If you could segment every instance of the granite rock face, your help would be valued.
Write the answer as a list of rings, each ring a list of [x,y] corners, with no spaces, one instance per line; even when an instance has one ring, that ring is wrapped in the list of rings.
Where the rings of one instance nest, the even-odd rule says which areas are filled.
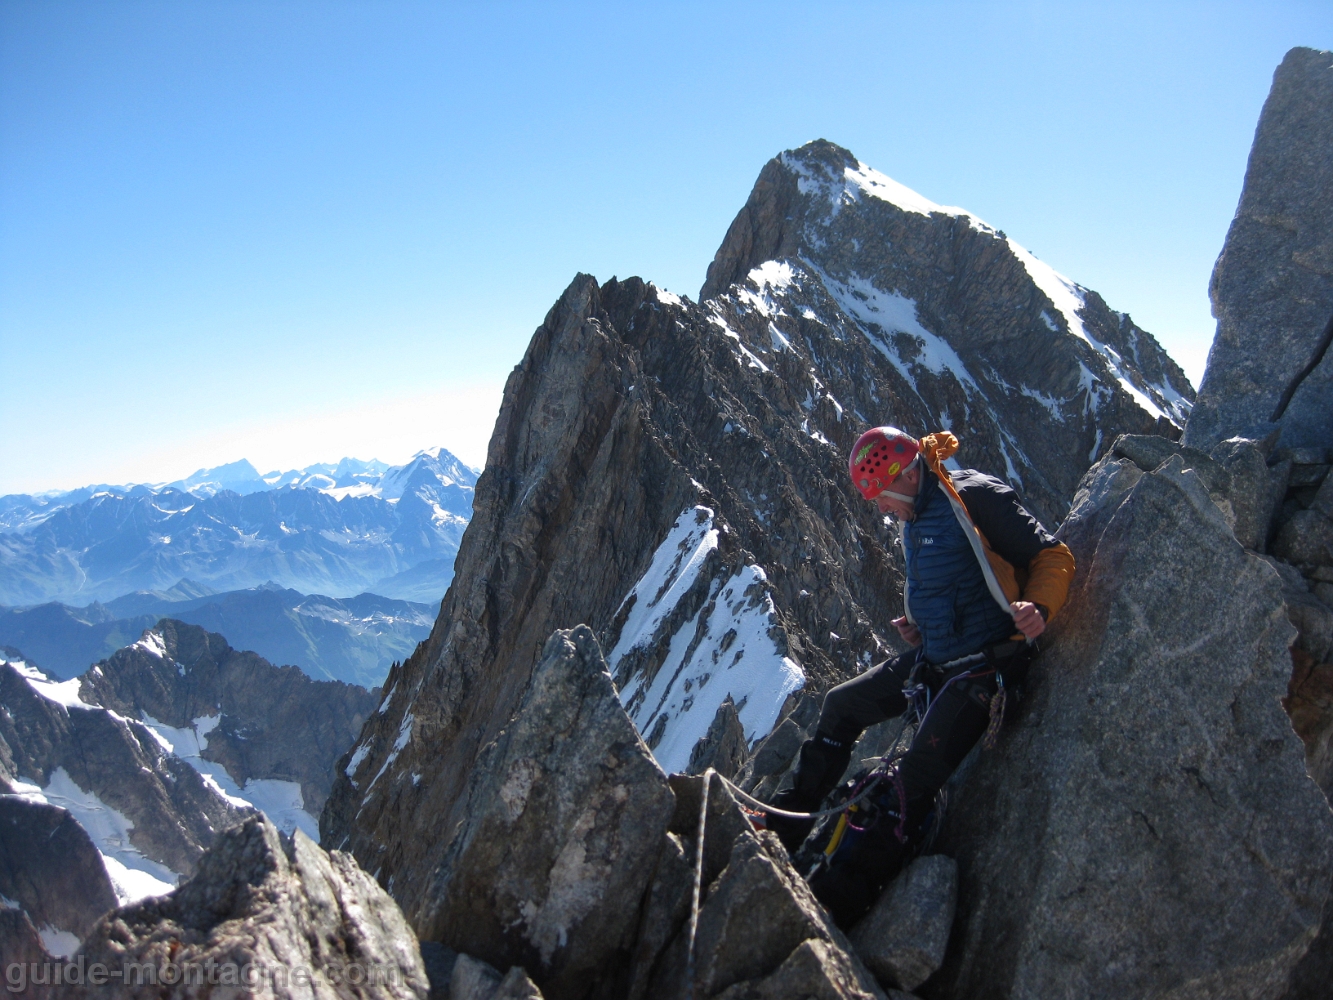
[[[676,804],[668,783],[620,705],[595,637],[585,625],[550,638],[525,698],[510,724],[479,757],[463,810],[467,820],[441,841],[428,901],[415,918],[421,935],[501,968],[519,965],[537,976],[547,997],[578,998],[632,947],[635,929],[632,919],[650,879]]]
[[[1333,333],[1333,122],[1333,52],[1294,47],[1278,67],[1257,128],[1237,211],[1212,277],[1210,292],[1218,326],[1199,395],[1183,439],[1204,450],[1235,434],[1261,438],[1279,424],[1281,446],[1325,448],[1333,437],[1333,359],[1325,353]]]
[[[977,998],[1278,995],[1317,933],[1333,870],[1333,811],[1306,773],[1303,750],[1280,706],[1292,669],[1287,647],[1295,636],[1284,609],[1282,583],[1272,566],[1241,548],[1200,476],[1177,455],[1147,474],[1127,459],[1108,456],[1088,473],[1061,534],[1077,557],[1081,571],[1007,738],[972,770],[938,849],[959,860],[960,908],[949,955],[931,990],[936,996]]]
[[[84,698],[131,718],[149,717],[176,729],[193,730],[202,719],[207,732],[202,758],[222,764],[239,786],[252,778],[299,782],[305,810],[318,816],[335,780],[337,759],[350,747],[379,701],[379,692],[338,681],[315,681],[295,666],[276,667],[254,653],[234,650],[223,636],[180,621],[163,619],[134,643],[123,648],[82,675],[79,689]]]
[[[429,986],[415,937],[392,899],[346,855],[325,852],[298,830],[289,840],[263,817],[254,817],[224,834],[200,861],[195,876],[170,894],[111,912],[99,921],[79,955],[88,971],[96,964],[113,971],[136,965],[146,984],[151,975],[159,985],[152,995],[182,998],[203,995],[236,995],[238,987],[253,986],[262,995],[278,998],[327,998],[357,996],[372,1000],[426,1000]],[[144,995],[144,989],[116,976],[102,985],[76,985],[54,994],[63,998],[126,998]]]

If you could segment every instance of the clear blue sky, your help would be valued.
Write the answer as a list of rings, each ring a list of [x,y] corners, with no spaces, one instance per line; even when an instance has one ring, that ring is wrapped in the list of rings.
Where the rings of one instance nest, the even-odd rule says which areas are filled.
[[[1155,334],[1197,383],[1213,331],[1205,287],[1234,209],[1258,113],[1275,67],[1290,46],[1333,47],[1333,3],[853,3],[462,4],[379,2],[0,3],[0,493],[178,477],[198,467],[249,456],[264,471],[353,455],[400,462],[417,449],[441,443],[479,465],[504,380],[547,310],[576,272],[641,277],[694,297],[717,245],[767,158],[822,136],[933,200],[970,209]]]

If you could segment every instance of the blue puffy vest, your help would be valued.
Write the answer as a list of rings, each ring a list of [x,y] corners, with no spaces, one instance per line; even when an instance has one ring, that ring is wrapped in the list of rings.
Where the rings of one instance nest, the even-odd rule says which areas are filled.
[[[1003,641],[1016,632],[1012,616],[1002,609],[988,587],[974,549],[948,498],[934,475],[926,472],[917,499],[915,519],[901,524],[907,576],[906,603],[922,637],[925,660],[937,664],[975,653],[990,645]]]

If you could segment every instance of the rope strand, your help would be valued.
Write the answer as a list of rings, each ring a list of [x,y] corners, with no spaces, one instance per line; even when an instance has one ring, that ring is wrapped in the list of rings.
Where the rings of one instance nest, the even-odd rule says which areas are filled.
[[[700,809],[697,827],[696,852],[693,881],[691,911],[688,925],[686,977],[690,996],[694,999],[698,994],[698,984],[696,980],[695,957],[695,946],[701,895],[704,849],[704,840],[711,779],[717,773],[710,766],[703,774]]]

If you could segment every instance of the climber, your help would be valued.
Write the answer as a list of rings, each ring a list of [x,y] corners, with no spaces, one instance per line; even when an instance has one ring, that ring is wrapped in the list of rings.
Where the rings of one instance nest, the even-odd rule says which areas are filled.
[[[898,768],[898,790],[907,812],[898,822],[879,822],[811,878],[811,888],[842,928],[850,927],[871,907],[883,887],[911,855],[939,790],[991,724],[991,704],[998,691],[1022,684],[1037,639],[1063,604],[1074,572],[1073,556],[1023,506],[1014,491],[995,478],[973,470],[948,471],[943,464],[958,448],[957,438],[945,431],[917,440],[890,426],[863,433],[852,452],[848,470],[858,492],[901,523],[900,541],[905,561],[904,615],[891,622],[911,649],[826,692],[815,734],[801,748],[791,788],[778,794],[771,804],[788,811],[805,812],[816,809],[846,771],[855,742],[866,727],[906,712],[905,682],[925,683],[932,702]],[[804,842],[814,823],[772,815],[766,822],[792,853]]]

